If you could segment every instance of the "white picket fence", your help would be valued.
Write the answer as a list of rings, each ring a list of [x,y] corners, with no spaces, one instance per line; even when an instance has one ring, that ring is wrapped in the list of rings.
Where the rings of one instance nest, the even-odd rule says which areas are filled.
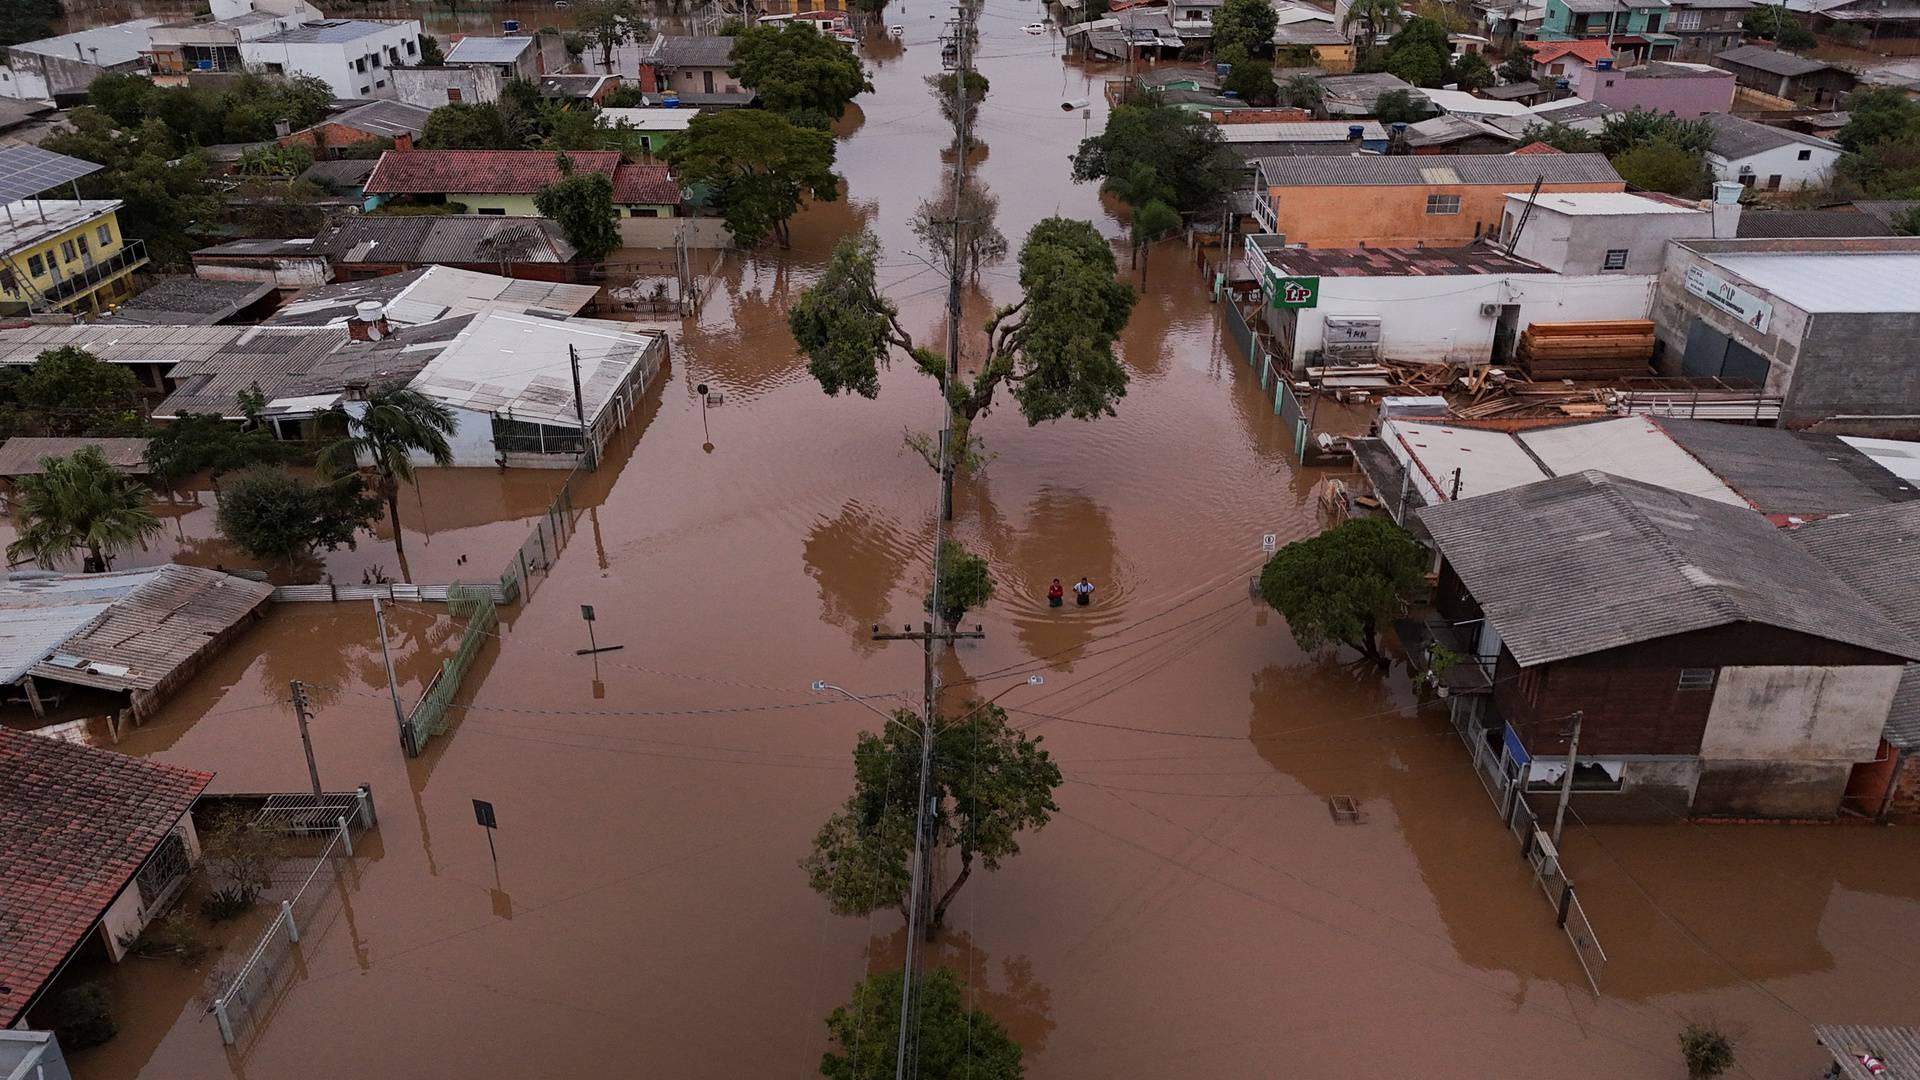
[[[422,585],[402,583],[368,584],[322,584],[284,585],[275,588],[272,597],[275,602],[312,602],[369,601],[377,598],[388,601],[446,602],[452,584]],[[510,592],[500,583],[464,583],[469,588],[488,592],[496,604],[510,603],[518,592]]]

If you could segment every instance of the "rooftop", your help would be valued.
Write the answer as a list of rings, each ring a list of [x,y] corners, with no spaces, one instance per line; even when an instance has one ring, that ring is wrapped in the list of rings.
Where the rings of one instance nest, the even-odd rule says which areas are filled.
[[[1522,666],[1531,666],[1698,630],[1748,623],[1767,625],[1909,659],[1920,658],[1920,645],[1806,548],[1750,509],[1588,470],[1418,511],[1438,547]]]
[[[1459,276],[1518,273],[1550,273],[1545,267],[1509,256],[1487,243],[1460,247],[1406,248],[1296,248],[1271,245],[1262,238],[1256,241],[1267,261],[1289,276],[1350,277]]]
[[[235,342],[254,328],[241,327],[203,326],[153,326],[98,324],[45,325],[0,329],[0,366],[21,366],[34,364],[41,352],[67,346],[83,347],[103,361],[122,364],[149,363],[164,365],[199,358]]]
[[[142,18],[119,23],[91,28],[53,37],[6,46],[10,50],[53,56],[65,60],[74,60],[84,55],[88,61],[105,67],[136,62],[150,45],[149,29],[167,21],[161,18]]]
[[[531,36],[509,37],[492,37],[469,35],[460,38],[445,54],[444,61],[448,64],[480,63],[485,64],[512,64],[535,43]]]
[[[9,1027],[20,1017],[210,782],[212,774],[0,727],[0,896],[7,897],[9,917],[0,921],[0,983],[13,990],[0,998],[0,1027]]]
[[[276,290],[271,282],[218,280],[186,275],[166,275],[154,279],[152,284],[114,310],[112,314],[101,321],[113,324],[185,325],[216,325],[271,295]]]
[[[1732,160],[1795,144],[1840,154],[1840,145],[1826,139],[1756,122],[1724,113],[1709,113],[1700,117],[1715,131],[1711,152],[1723,158]]]
[[[629,126],[636,130],[649,132],[685,130],[700,112],[697,108],[656,108],[612,108],[600,110],[597,118],[600,125],[606,127]]]
[[[1708,212],[1692,204],[1671,197],[1627,192],[1543,192],[1533,199],[1534,209],[1572,216],[1700,215]],[[1512,191],[1505,194],[1510,199],[1528,200],[1531,193],[1527,191]]]
[[[1611,47],[1602,39],[1581,39],[1575,40],[1540,42],[1533,47],[1532,59],[1535,64],[1549,64],[1564,57],[1572,56],[1590,65],[1598,61],[1612,57]]]
[[[1350,123],[1345,121],[1312,121],[1257,123],[1231,123],[1218,125],[1223,141],[1229,144],[1247,142],[1348,142],[1352,136],[1351,128],[1360,127],[1360,140],[1385,141],[1388,136],[1386,129],[1376,120],[1356,120]]]
[[[1829,69],[1833,66],[1823,61],[1815,60],[1757,45],[1743,45],[1716,55],[1715,60],[1789,77],[1804,75]]]
[[[1495,184],[1513,187],[1532,184],[1537,178],[1549,183],[1607,183],[1625,186],[1604,155],[1595,153],[1518,157],[1503,155],[1430,155],[1261,159],[1258,164],[1265,182],[1272,187],[1391,185],[1424,186],[1481,185]]]
[[[1438,89],[1423,89],[1421,93],[1438,108],[1449,114],[1458,113],[1492,116],[1505,116],[1525,114],[1529,111],[1528,106],[1518,102],[1498,100],[1476,96],[1465,91]]]
[[[1569,11],[1575,13],[1605,13],[1625,9],[1639,10],[1643,9],[1664,10],[1671,6],[1667,0],[1619,0],[1618,4],[1610,0],[1563,0]]]
[[[1665,417],[1652,420],[1670,439],[1717,476],[1755,508],[1782,523],[1790,519],[1851,512],[1920,499],[1920,483],[1900,477],[1873,455],[1835,436],[1698,420]],[[1911,461],[1920,462],[1920,444],[1876,440]]]
[[[542,76],[539,84],[542,95],[548,98],[593,98],[609,80],[617,80],[620,76],[595,74],[563,74]]]
[[[665,67],[728,67],[731,63],[730,55],[735,39],[730,36],[698,36],[663,35],[656,39],[646,56],[653,62]]]
[[[53,238],[64,232],[119,209],[122,204],[119,200],[36,200],[28,199],[5,205],[4,221],[0,221],[0,252],[14,252]]]
[[[41,460],[51,457],[65,457],[85,447],[98,447],[114,470],[130,475],[144,475],[147,471],[145,455],[150,440],[143,438],[44,437],[15,436],[0,445],[0,477],[10,478],[20,476],[41,474]]]
[[[1704,241],[1676,241],[1703,254],[1709,262],[1809,313],[1865,313],[1920,312],[1920,241],[1903,237],[1875,237],[1821,242],[1811,239]]]
[[[288,399],[326,397],[312,412],[326,408],[350,384],[404,383],[413,376],[466,325],[466,318],[451,318],[421,327],[403,327],[375,342],[354,341],[339,327],[244,327],[240,337],[217,349],[201,351],[176,363],[169,374],[177,387],[153,412],[162,418],[189,412],[239,418],[238,394],[256,388],[266,396],[270,406]]]
[[[1920,1075],[1920,1028],[1824,1024],[1815,1024],[1813,1030],[1816,1040],[1830,1051],[1836,1071],[1826,1074],[1840,1080],[1889,1080],[1910,1075]],[[1883,1063],[1883,1071],[1875,1072],[1859,1061],[1855,1051],[1868,1052]]]
[[[1852,207],[1806,210],[1773,210],[1754,208],[1746,208],[1740,217],[1736,235],[1740,237],[1857,237],[1898,235],[1896,229],[1881,218]]]
[[[1328,75],[1317,79],[1328,98],[1362,104],[1370,108],[1380,94],[1397,90],[1409,91],[1417,100],[1422,99],[1424,92],[1389,72]]]
[[[1536,95],[1542,92],[1542,87],[1537,83],[1530,80],[1485,88],[1479,93],[1496,100],[1512,100]]]
[[[425,130],[429,109],[392,100],[381,100],[369,103],[326,119],[322,123],[340,125],[383,137],[392,138],[403,133],[419,137]]]
[[[427,364],[409,385],[455,407],[491,413],[520,420],[578,427],[569,346],[578,351],[581,397],[589,425],[594,423],[632,369],[665,340],[661,333],[636,329],[631,323],[584,319],[558,320],[497,312],[477,316],[444,351]]]
[[[368,302],[382,303],[386,319],[395,326],[414,326],[449,318],[495,310],[561,319],[576,315],[596,298],[598,286],[515,279],[446,265],[430,265],[398,274],[318,286],[302,291],[265,322],[269,326],[343,326],[354,316],[357,304]]]
[[[682,197],[681,189],[666,165],[653,163],[619,164],[613,175],[613,202],[621,204],[678,204]]]
[[[1732,79],[1732,73],[1709,65],[1669,61],[1655,61],[1623,69],[1620,73],[1631,79],[1710,78]]]
[[[353,189],[361,187],[376,165],[376,159],[337,159],[316,162],[301,174],[298,179],[313,182],[332,189]]]
[[[1920,639],[1920,503],[1910,501],[1832,516],[1794,529],[1792,535],[1907,632]],[[1887,720],[1886,736],[1890,744],[1903,748],[1920,747],[1920,665],[1908,665]]]
[[[468,192],[499,194],[532,194],[562,178],[553,152],[530,150],[417,150],[384,152],[364,188],[366,194],[437,194]],[[618,151],[576,151],[567,153],[577,173],[598,172],[612,177],[622,157]]]
[[[346,43],[389,32],[407,24],[402,21],[384,20],[326,19],[306,23],[285,31],[257,39],[253,44],[323,44]]]
[[[567,263],[578,255],[557,223],[543,218],[465,215],[423,216],[349,217],[325,227],[309,244],[310,250],[339,263]]]

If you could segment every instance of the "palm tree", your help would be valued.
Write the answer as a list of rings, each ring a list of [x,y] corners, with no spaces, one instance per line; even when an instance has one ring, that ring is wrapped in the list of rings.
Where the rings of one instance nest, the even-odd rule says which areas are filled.
[[[107,571],[114,552],[162,531],[162,524],[149,507],[149,493],[143,484],[114,470],[98,447],[86,446],[67,457],[44,457],[40,474],[20,478],[17,491],[24,522],[18,539],[6,547],[10,561],[29,557],[47,569],[77,549],[86,549],[85,572]]]
[[[447,405],[397,383],[371,389],[361,412],[348,412],[342,407],[335,408],[344,423],[347,435],[320,453],[322,468],[336,475],[355,470],[364,460],[378,476],[378,491],[386,501],[397,553],[404,559],[403,541],[398,512],[399,483],[414,479],[413,454],[425,453],[436,465],[451,466],[453,459],[447,436],[457,427],[453,412]]]
[[[1291,77],[1280,87],[1279,94],[1280,100],[1289,106],[1310,111],[1318,118],[1324,118],[1325,89],[1313,76],[1303,73]]]
[[[1358,46],[1362,58],[1374,48],[1377,35],[1384,31],[1396,30],[1404,24],[1406,16],[1398,0],[1354,0],[1343,18],[1341,31]],[[1356,22],[1364,24],[1366,29],[1364,37],[1355,38],[1351,30]]]

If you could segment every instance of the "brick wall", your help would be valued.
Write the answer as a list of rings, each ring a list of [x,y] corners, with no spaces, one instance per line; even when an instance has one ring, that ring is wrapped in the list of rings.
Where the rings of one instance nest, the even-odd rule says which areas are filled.
[[[1898,768],[1898,774],[1887,809],[1888,820],[1901,823],[1920,823],[1920,754],[1910,750],[1902,753]]]

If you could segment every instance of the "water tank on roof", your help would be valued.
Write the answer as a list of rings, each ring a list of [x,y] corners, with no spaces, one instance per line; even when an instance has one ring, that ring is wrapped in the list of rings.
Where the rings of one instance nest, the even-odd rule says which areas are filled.
[[[519,30],[519,21],[516,19],[507,19],[503,21],[503,32],[508,34],[517,33]]]
[[[1347,127],[1348,140],[1358,142],[1363,140],[1365,130],[1364,125],[1358,124],[1352,124]]]
[[[201,59],[196,62],[196,69],[202,71],[211,71],[213,68],[213,61],[210,59]]]
[[[1601,58],[1596,61],[1596,69],[1602,71],[1609,71],[1613,69],[1613,60],[1610,58]]]
[[[659,103],[661,108],[677,108],[680,103],[677,95],[671,93],[662,97]]]

